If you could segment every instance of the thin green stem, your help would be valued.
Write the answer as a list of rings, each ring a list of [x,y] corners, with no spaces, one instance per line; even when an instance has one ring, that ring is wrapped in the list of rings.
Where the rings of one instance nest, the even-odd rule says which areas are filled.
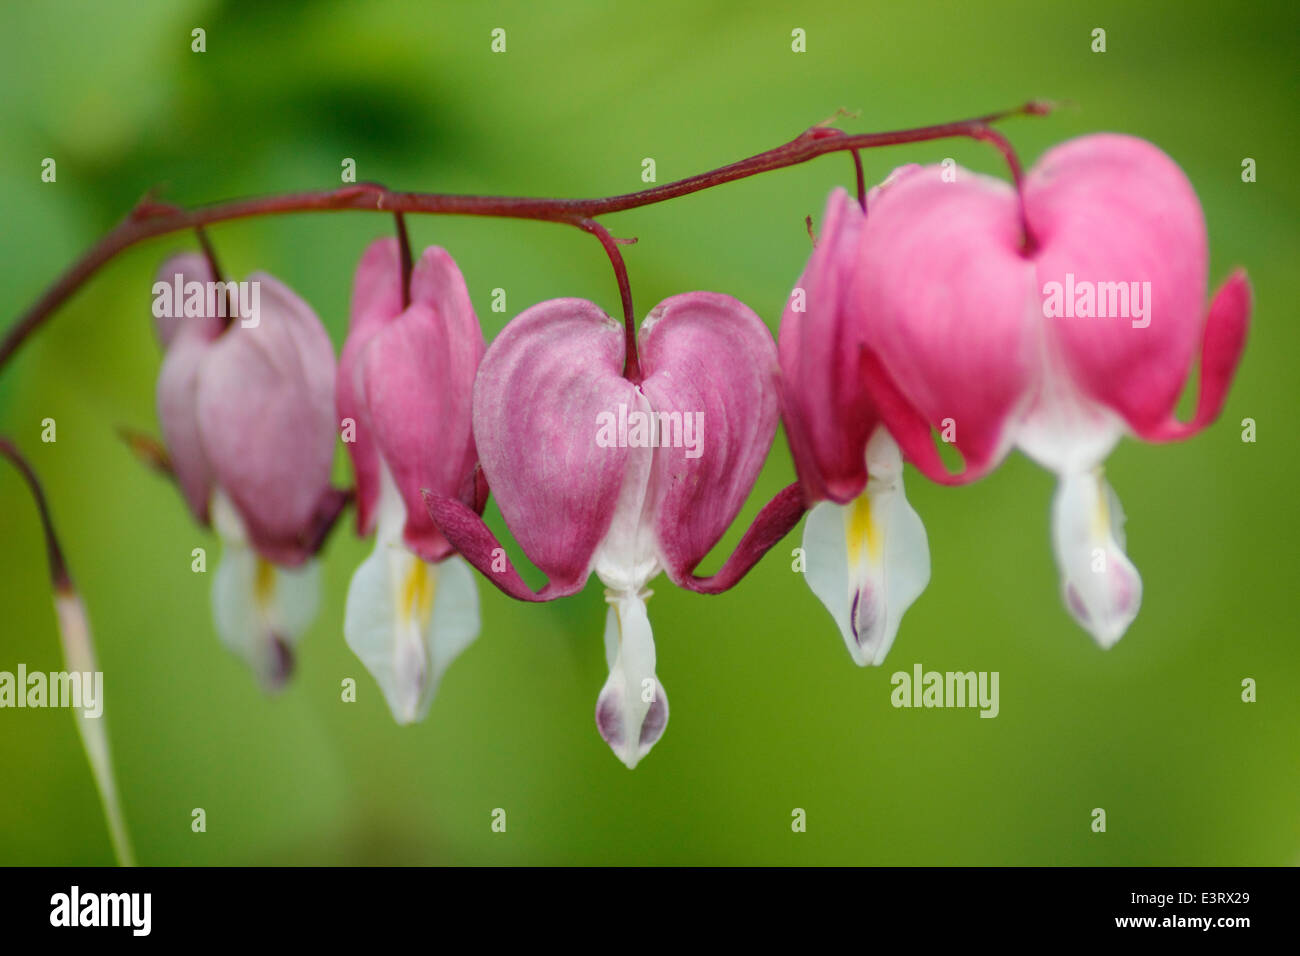
[[[76,590],[63,557],[43,489],[31,465],[10,440],[0,436],[0,453],[11,462],[23,477],[35,501],[45,537],[56,612],[65,662],[69,672],[82,674],[82,683],[99,673],[92,635],[83,602]],[[134,859],[113,769],[101,699],[96,703],[100,710],[99,716],[89,716],[84,705],[76,710],[77,728],[97,787],[116,859],[121,866],[134,866]]]

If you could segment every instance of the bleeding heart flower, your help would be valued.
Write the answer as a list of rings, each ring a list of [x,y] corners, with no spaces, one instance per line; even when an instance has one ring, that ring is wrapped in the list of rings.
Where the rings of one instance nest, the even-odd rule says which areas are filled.
[[[693,572],[734,519],[756,479],[774,435],[778,417],[776,350],[770,334],[755,313],[729,296],[699,292],[670,297],[652,310],[638,334],[641,381],[624,379],[625,330],[590,301],[562,298],[538,304],[516,317],[487,350],[474,389],[474,433],[484,469],[506,522],[525,553],[550,579],[540,593],[531,590],[508,563],[495,538],[473,511],[452,497],[428,495],[430,515],[458,550],[504,592],[523,600],[545,600],[577,593],[593,570],[606,587],[607,613],[605,638],[609,677],[597,700],[596,723],[603,738],[626,765],[633,768],[661,736],[668,718],[668,701],[658,677],[654,641],[646,611],[647,585],[662,569],[676,585],[708,594],[729,588],[798,521],[803,509],[798,488],[792,485],[767,505],[717,575],[700,579]]]
[[[1124,552],[1121,509],[1102,476],[1101,463],[1123,434],[1160,442],[1193,435],[1218,417],[1245,341],[1251,294],[1244,272],[1233,273],[1206,309],[1207,240],[1201,207],[1187,178],[1170,158],[1147,141],[1106,133],[1072,140],[1048,152],[1023,181],[1023,224],[1016,191],[1003,182],[944,167],[918,168],[901,173],[877,195],[859,241],[857,268],[848,294],[862,320],[865,380],[880,414],[910,460],[937,482],[966,482],[989,472],[1014,445],[1061,477],[1053,512],[1055,548],[1066,607],[1103,647],[1116,642],[1138,612],[1142,580]],[[1183,424],[1172,415],[1200,346],[1200,397],[1192,420]],[[931,441],[931,428],[943,428],[966,462],[962,474],[949,475]]]
[[[258,289],[258,315],[254,323],[222,318],[210,303],[178,318],[179,303],[157,323],[165,352],[157,388],[159,419],[176,479],[196,519],[215,528],[223,542],[223,554],[212,585],[216,628],[226,646],[246,659],[268,688],[281,687],[292,669],[292,647],[314,617],[318,594],[318,569],[313,557],[346,499],[329,484],[335,437],[333,424],[334,356],[328,336],[311,308],[282,283],[267,274],[254,273],[247,282]],[[186,253],[168,260],[159,272],[160,283],[209,283],[214,277],[204,257]]]
[[[363,256],[355,277],[349,334],[341,356],[336,403],[356,477],[359,530],[365,535],[377,526],[376,549],[355,573],[348,593],[344,629],[347,642],[378,682],[397,722],[407,724],[426,716],[444,671],[479,633],[479,609],[472,572],[433,524],[421,496],[422,490],[458,498],[481,513],[487,486],[477,480],[477,460],[471,422],[471,390],[485,343],[462,276],[448,252],[429,247],[411,272],[409,305],[404,306],[398,241],[387,239],[374,242]]]
[[[893,642],[904,613],[927,586],[930,574],[928,543],[923,525],[905,497],[902,480],[902,459],[873,402],[862,370],[864,316],[848,293],[859,264],[858,253],[865,217],[857,202],[839,188],[830,197],[815,250],[786,307],[779,333],[783,415],[794,461],[807,502],[814,505],[805,524],[806,582],[835,619],[853,660],[861,666],[881,664]]]

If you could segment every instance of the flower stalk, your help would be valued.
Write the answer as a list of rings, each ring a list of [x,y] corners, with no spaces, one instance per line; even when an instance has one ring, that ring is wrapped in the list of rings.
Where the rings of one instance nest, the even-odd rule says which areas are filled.
[[[98,670],[92,635],[84,605],[73,583],[56,534],[44,492],[37,476],[27,460],[10,440],[0,437],[0,454],[7,458],[22,475],[33,497],[46,539],[47,555],[65,664],[70,672],[93,674]],[[104,716],[90,717],[80,708],[75,711],[78,731],[96,784],[116,859],[121,866],[134,866],[134,858],[114,774]]]
[[[990,124],[1016,116],[1043,116],[1055,107],[1044,101],[1031,101],[1016,108],[956,122],[881,133],[847,134],[835,128],[815,127],[783,145],[729,165],[657,187],[611,197],[587,199],[562,199],[397,192],[375,183],[361,183],[331,190],[302,192],[236,200],[188,210],[145,196],[123,221],[70,266],[12,326],[0,342],[0,370],[39,327],[105,264],[127,249],[147,239],[227,221],[276,214],[354,210],[524,219],[568,224],[593,232],[586,224],[595,217],[659,203],[755,175],[800,164],[832,152],[851,151],[962,136],[995,144],[1011,164],[1013,178],[1019,183],[1019,165],[1004,138],[992,131]]]

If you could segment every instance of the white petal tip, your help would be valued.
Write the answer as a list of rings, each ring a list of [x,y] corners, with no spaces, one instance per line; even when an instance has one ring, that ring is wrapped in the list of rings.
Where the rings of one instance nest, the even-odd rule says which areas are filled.
[[[263,689],[269,694],[276,694],[283,690],[292,676],[296,661],[291,644],[279,635],[271,633],[265,647],[264,661],[257,663],[251,663],[253,668],[257,672]]]
[[[627,701],[621,681],[615,681],[612,676],[598,698],[595,715],[598,731],[614,753],[629,769],[633,769],[649,752],[662,735],[667,724],[669,712],[667,698],[662,685],[656,679],[652,701],[647,704],[640,701]]]
[[[1063,599],[1074,620],[1090,634],[1096,643],[1104,650],[1108,650],[1116,644],[1135,620],[1140,605],[1141,583],[1135,572],[1126,567],[1114,575],[1113,590],[1118,592],[1108,608],[1090,614],[1078,592],[1067,580],[1063,587]]]
[[[886,611],[875,598],[875,590],[868,585],[855,592],[850,604],[847,626],[843,633],[850,655],[859,667],[880,666],[887,655],[896,636],[899,622],[888,617]]]
[[[1061,595],[1066,608],[1079,625],[1089,632],[1100,647],[1108,649],[1118,642],[1135,619],[1141,604],[1142,583],[1140,574],[1124,552],[1123,515],[1118,500],[1097,469],[1089,473],[1063,476],[1053,504],[1053,536],[1057,562],[1061,575]]]
[[[815,506],[805,522],[803,543],[807,558],[806,582],[835,620],[852,659],[860,668],[882,664],[896,638],[903,616],[928,585],[930,574],[928,543],[923,524],[907,501],[902,487],[901,461],[895,469],[879,466],[861,496],[845,506],[823,501]]]
[[[375,549],[356,571],[349,587],[344,618],[344,634],[347,643],[377,682],[396,724],[406,726],[423,720],[429,713],[444,672],[479,633],[479,617],[476,586],[467,564],[457,556],[436,565],[427,564],[399,543],[401,511],[393,522],[383,513]]]
[[[295,569],[273,565],[236,540],[227,538],[213,582],[212,603],[215,627],[223,643],[247,663],[266,692],[275,694],[286,686],[294,671],[295,646],[315,615],[319,588],[319,565],[313,560]]]
[[[390,711],[396,724],[400,726],[409,726],[421,721],[424,715],[421,711],[418,697],[403,703],[395,702],[388,688],[383,688],[390,707]],[[432,695],[430,695],[430,703],[432,700]]]

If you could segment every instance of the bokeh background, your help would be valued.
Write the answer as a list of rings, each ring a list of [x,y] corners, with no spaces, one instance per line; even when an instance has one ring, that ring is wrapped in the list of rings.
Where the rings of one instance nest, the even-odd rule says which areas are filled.
[[[908,494],[929,530],[934,574],[882,669],[853,667],[830,620],[789,564],[798,531],[732,592],[709,599],[659,583],[650,608],[673,719],[653,753],[630,773],[598,738],[591,713],[605,674],[600,587],[549,606],[523,606],[482,585],[483,634],[450,671],[427,721],[400,729],[340,633],[346,584],[370,547],[345,526],[324,554],[326,595],[289,689],[269,699],[217,641],[207,604],[211,577],[190,572],[190,549],[217,543],[191,522],[176,491],[130,457],[113,432],[119,424],[156,430],[150,284],[158,263],[192,236],[158,239],[113,261],[0,376],[0,430],[15,437],[41,473],[96,632],[117,772],[139,860],[147,864],[395,863],[1294,864],[1300,861],[1300,659],[1296,617],[1297,220],[1295,39],[1300,20],[1295,4],[814,3],[367,3],[65,2],[6,4],[0,16],[0,305],[13,317],[151,187],[181,204],[338,184],[342,158],[355,158],[359,177],[407,189],[561,196],[604,195],[639,189],[642,158],[654,157],[661,184],[765,149],[846,107],[852,131],[952,120],[1042,97],[1073,101],[1072,110],[1004,124],[1027,166],[1050,144],[1094,130],[1147,136],[1178,160],[1200,193],[1210,230],[1212,283],[1245,264],[1258,295],[1252,337],[1222,421],[1192,442],[1163,448],[1124,441],[1107,472],[1128,511],[1129,551],[1146,581],[1143,612],[1116,648],[1102,653],[1061,608],[1049,543],[1050,476],[1018,455],[974,487],[941,490],[909,471]],[[852,172],[843,155],[605,220],[614,233],[641,239],[625,250],[639,313],[671,293],[700,288],[735,294],[775,325],[809,249],[803,223]],[[110,864],[112,853],[70,712],[0,711],[0,864]],[[458,260],[489,338],[520,309],[549,296],[587,296],[615,312],[618,293],[597,243],[573,229],[534,223],[414,218],[415,245],[444,244]],[[352,269],[367,241],[391,229],[386,216],[339,212],[215,226],[211,234],[230,277],[265,267],[307,297],[341,345]],[[0,670],[61,668],[37,519],[15,472],[0,468]],[[919,662],[928,669],[1000,671],[1001,715],[982,721],[973,710],[893,710],[888,677]],[[956,140],[865,153],[873,182],[899,163],[944,159],[1002,175],[991,149]],[[715,567],[763,502],[794,476],[781,434],[748,506],[705,567]],[[341,703],[342,678],[357,677],[360,701]],[[57,419],[57,444],[40,443],[42,418]],[[1107,833],[1090,832],[1092,807],[1107,809]],[[45,156],[57,158],[57,184],[39,181]],[[1090,52],[1092,28],[1107,29],[1107,53]],[[507,53],[489,52],[494,27],[507,29]],[[507,289],[508,314],[490,311],[494,287]],[[207,833],[190,832],[192,808],[206,808]],[[207,30],[207,53],[190,52],[192,28]],[[1242,158],[1257,159],[1258,182],[1241,182]],[[1257,420],[1258,442],[1242,443],[1240,421]],[[1240,701],[1245,677],[1258,681],[1258,703]],[[807,53],[791,53],[793,28],[807,30]],[[794,807],[807,810],[807,833],[791,833]],[[507,833],[489,828],[496,807],[507,810]]]

